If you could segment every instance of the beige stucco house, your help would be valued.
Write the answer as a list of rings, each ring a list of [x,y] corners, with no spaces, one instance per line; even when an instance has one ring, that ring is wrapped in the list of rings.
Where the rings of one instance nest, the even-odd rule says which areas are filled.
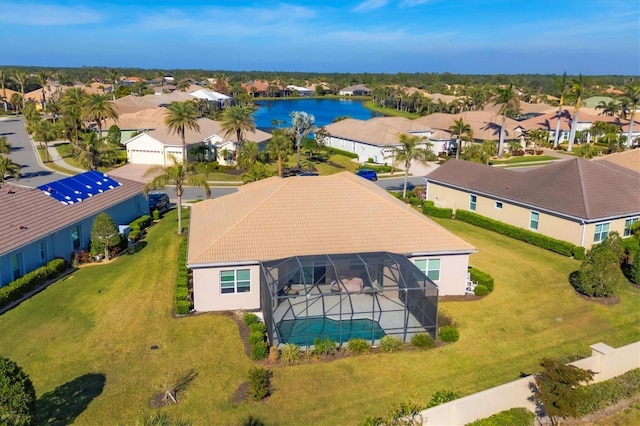
[[[640,216],[640,173],[605,160],[591,161],[580,158],[575,158],[532,169],[524,172],[498,168],[459,160],[450,160],[425,177],[427,184],[426,197],[438,206],[472,211],[489,218],[587,248],[604,240],[609,233],[615,231],[624,237],[630,236],[630,227]]]

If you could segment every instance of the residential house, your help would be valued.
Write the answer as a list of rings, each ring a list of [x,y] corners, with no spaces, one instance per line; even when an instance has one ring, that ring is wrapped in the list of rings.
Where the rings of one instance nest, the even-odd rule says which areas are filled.
[[[212,91],[205,89],[198,89],[198,90],[188,93],[195,98],[205,100],[213,105],[218,108],[223,108],[228,105],[232,102],[232,97],[226,95],[218,92]]]
[[[289,86],[286,86],[287,91],[292,94],[296,93],[299,96],[304,97],[311,96],[315,94],[315,91],[309,88],[292,85],[287,85]]]
[[[125,142],[141,132],[152,130],[164,126],[164,120],[167,113],[167,109],[163,107],[154,107],[131,113],[124,113],[119,115],[118,120],[109,119],[105,120],[103,127],[103,132],[102,136],[106,138],[109,128],[114,125],[118,126],[121,132],[121,142]]]
[[[435,202],[436,206],[472,211],[495,220],[588,248],[606,238],[609,232],[617,231],[623,237],[630,236],[630,227],[640,216],[640,173],[606,160],[592,161],[579,158],[558,162],[526,171],[516,171],[458,160],[450,160],[425,177],[427,183],[426,198]]]
[[[170,93],[143,95],[145,96],[128,95],[118,99],[113,102],[115,110],[120,115],[130,113],[135,113],[147,109],[161,107],[165,107],[169,105],[173,102],[182,102],[192,100],[195,98],[187,93],[179,91],[175,91]]]
[[[438,295],[465,295],[469,255],[475,251],[474,247],[449,232],[373,183],[348,172],[329,176],[280,178],[273,177],[241,187],[238,192],[192,205],[187,262],[193,273],[193,298],[196,311],[262,310],[272,344],[287,343],[283,322],[313,320],[377,319],[387,334],[407,333],[406,323],[418,321],[418,329],[435,326],[431,314],[412,310],[420,306],[432,313]],[[394,320],[399,328],[391,331],[387,329]],[[398,282],[409,279],[413,284]]]
[[[370,96],[373,91],[362,84],[358,84],[356,85],[352,85],[344,88],[339,91],[339,95],[344,96]]]
[[[38,188],[28,188],[9,183],[0,184],[0,217],[2,217],[0,245],[0,287],[56,258],[63,258],[69,260],[72,254],[82,249],[89,249],[91,229],[95,216],[102,212],[108,213],[117,225],[126,225],[141,215],[149,213],[148,202],[143,194],[144,184],[123,179],[114,180],[101,173],[92,171],[51,182]]]

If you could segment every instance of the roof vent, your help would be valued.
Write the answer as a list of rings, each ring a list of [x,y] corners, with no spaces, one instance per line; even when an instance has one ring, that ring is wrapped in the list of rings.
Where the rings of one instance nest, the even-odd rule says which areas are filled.
[[[28,229],[27,226],[21,225],[19,227],[20,230],[24,230]]]

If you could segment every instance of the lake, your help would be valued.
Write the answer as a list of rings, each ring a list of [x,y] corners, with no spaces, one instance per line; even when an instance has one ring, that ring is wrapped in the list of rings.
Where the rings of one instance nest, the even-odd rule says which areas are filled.
[[[256,125],[259,128],[268,130],[272,128],[272,120],[276,119],[281,121],[286,120],[285,124],[280,123],[279,127],[288,127],[291,123],[291,119],[289,115],[292,111],[303,111],[308,113],[314,115],[316,126],[320,127],[331,123],[336,117],[346,116],[353,118],[366,120],[376,116],[382,116],[382,114],[376,113],[365,108],[363,101],[359,101],[344,99],[309,99],[301,98],[299,99],[277,100],[258,100],[254,103],[259,107],[254,113]]]

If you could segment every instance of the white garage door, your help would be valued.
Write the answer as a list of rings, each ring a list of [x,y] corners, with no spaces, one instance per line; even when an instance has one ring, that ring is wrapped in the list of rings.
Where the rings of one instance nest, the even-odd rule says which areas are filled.
[[[135,164],[151,164],[164,165],[163,156],[162,151],[140,150],[129,150],[129,159],[130,163]]]

